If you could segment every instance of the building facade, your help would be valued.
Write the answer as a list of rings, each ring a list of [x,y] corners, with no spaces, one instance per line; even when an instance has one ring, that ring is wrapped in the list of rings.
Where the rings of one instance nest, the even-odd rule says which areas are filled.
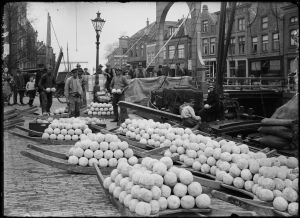
[[[297,7],[291,3],[254,2],[256,3],[242,3],[237,6],[228,50],[228,54],[226,64],[225,77],[229,78],[234,77],[269,77],[282,78],[286,80],[289,72],[291,61],[296,57],[296,46],[291,36],[297,29],[299,25],[298,21],[299,13]],[[203,58],[209,69],[208,75],[215,78],[216,68],[216,63],[218,39],[218,33],[219,27],[218,23],[220,12],[209,13],[207,6],[204,4],[201,17],[201,37]],[[227,10],[226,17],[226,28],[227,28],[230,13]]]
[[[27,2],[12,2],[10,3],[6,3],[4,7],[4,20],[3,18],[6,34],[7,32],[4,42],[6,48],[8,48],[8,53],[4,60],[9,72],[14,74],[18,68],[24,71],[41,67],[46,67],[50,64],[54,70],[55,62],[55,55],[52,48],[48,49],[43,49],[43,42],[38,42],[37,39],[38,32],[34,29],[27,17]]]
[[[119,38],[119,47],[115,48],[107,57],[107,63],[111,65],[112,67],[121,68],[122,68],[127,64],[128,60],[128,53],[127,55],[129,37],[127,36],[123,36]]]

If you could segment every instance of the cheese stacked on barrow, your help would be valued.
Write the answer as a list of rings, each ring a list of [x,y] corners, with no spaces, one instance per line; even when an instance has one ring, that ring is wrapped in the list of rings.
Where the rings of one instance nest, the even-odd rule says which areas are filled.
[[[80,118],[76,118],[72,117],[73,118],[66,118],[54,119],[44,131],[43,135],[42,133],[42,138],[44,139],[59,140],[69,140],[78,141],[82,136],[83,135],[87,135],[92,133],[92,130],[88,128],[88,126],[85,121]]]
[[[74,146],[69,150],[69,157],[68,162],[71,164],[83,166],[93,166],[93,162],[98,164],[100,168],[111,167],[116,167],[118,163],[128,163],[132,165],[138,163],[138,159],[134,155],[133,150],[129,148],[127,141],[121,141],[116,135],[108,134],[103,134],[99,133],[95,134],[92,133],[87,136],[83,136],[80,141],[76,142]]]
[[[131,166],[125,163],[119,163],[116,170],[115,168],[111,173],[111,175],[104,180],[104,188],[108,189],[111,194],[123,204],[128,207],[130,211],[142,216],[148,216],[152,214],[156,214],[167,209],[174,209],[183,208],[187,209],[196,208],[209,208],[210,206],[211,200],[209,196],[202,193],[202,187],[200,183],[193,181],[193,175],[187,170],[173,166],[172,158],[164,157],[159,160],[147,157],[142,160],[141,164],[135,164]]]
[[[196,171],[215,176],[217,180],[221,181],[226,184],[235,186],[237,188],[244,189],[256,195],[260,200],[272,202],[275,209],[288,212],[292,215],[298,214],[298,182],[299,170],[298,159],[294,157],[289,157],[283,156],[267,158],[266,154],[261,152],[251,152],[246,144],[237,145],[236,142],[223,140],[217,141],[205,136],[191,134],[183,140],[178,140],[171,145],[169,149],[165,151],[164,156],[171,157],[179,155],[179,160],[189,167]]]
[[[113,115],[113,107],[111,103],[97,103],[93,102],[88,106],[87,110],[83,113],[85,113],[91,116],[108,116]]]

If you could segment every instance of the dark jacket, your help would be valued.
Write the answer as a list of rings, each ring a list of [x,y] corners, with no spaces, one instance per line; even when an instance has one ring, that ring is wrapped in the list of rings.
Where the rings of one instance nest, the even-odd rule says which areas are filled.
[[[45,88],[51,88],[56,86],[56,82],[54,77],[52,75],[48,76],[48,74],[46,73],[43,75],[42,76],[39,82],[39,85],[38,85],[41,90],[44,91],[47,89]]]
[[[16,86],[17,90],[23,90],[27,89],[24,87],[26,86],[24,76],[21,74],[20,74],[16,76],[15,79]]]
[[[206,104],[207,104],[211,105],[211,109],[213,110],[217,110],[217,109],[219,105],[220,99],[219,101],[219,96],[214,89],[213,91],[209,92],[208,95],[206,102]]]

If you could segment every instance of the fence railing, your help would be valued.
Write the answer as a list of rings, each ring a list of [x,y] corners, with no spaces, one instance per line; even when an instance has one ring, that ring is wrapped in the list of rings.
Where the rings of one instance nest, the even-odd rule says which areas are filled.
[[[255,90],[270,89],[280,91],[294,91],[295,89],[295,85],[293,81],[294,80],[284,78],[282,77],[226,77],[225,76],[223,85],[225,89],[230,90],[237,90],[246,89]],[[209,85],[214,84],[216,78],[214,77],[206,77],[206,81]]]

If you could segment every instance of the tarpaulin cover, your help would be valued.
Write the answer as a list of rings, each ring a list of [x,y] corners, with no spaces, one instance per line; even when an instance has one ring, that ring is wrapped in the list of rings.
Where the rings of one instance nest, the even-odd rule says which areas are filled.
[[[299,119],[299,114],[298,109],[299,111],[298,104],[299,104],[298,99],[298,94],[295,95],[295,96],[286,103],[277,109],[271,117],[271,118],[280,119],[290,119],[295,120]]]
[[[189,76],[177,77],[169,77],[159,76],[161,77],[143,78],[136,78],[129,81],[129,86],[127,90],[125,92],[125,100],[129,102],[136,103],[140,103],[145,102],[145,101],[150,99],[151,91],[157,90],[160,88],[171,88],[175,87],[180,86],[194,87],[193,82],[193,78]]]

